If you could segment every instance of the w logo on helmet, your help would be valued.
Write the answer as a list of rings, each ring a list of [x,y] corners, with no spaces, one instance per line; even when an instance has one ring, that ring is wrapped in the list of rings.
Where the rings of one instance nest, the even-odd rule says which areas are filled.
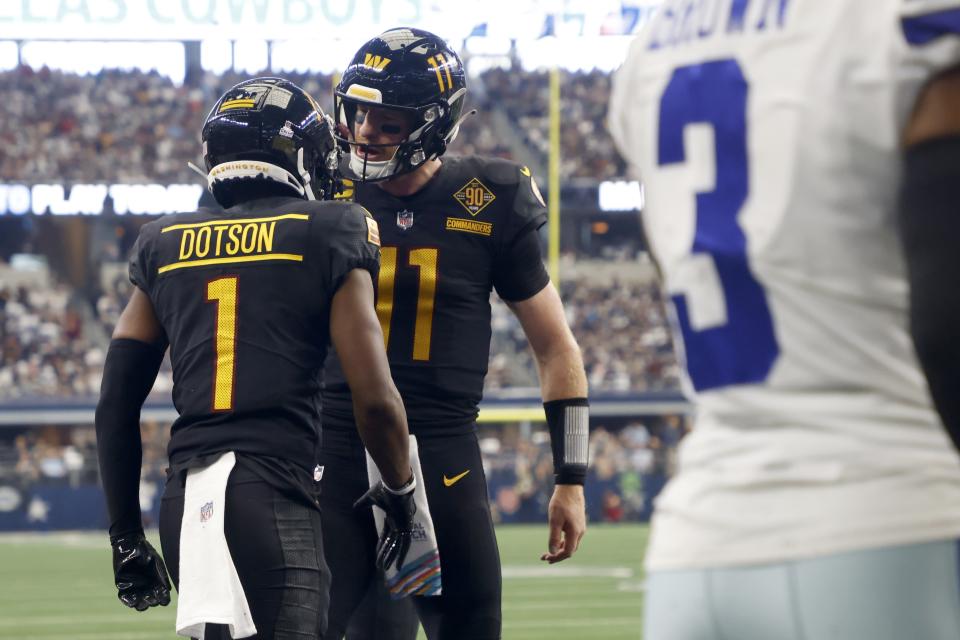
[[[384,69],[391,61],[389,58],[385,58],[378,55],[367,53],[364,59],[364,66],[379,72],[384,70]]]

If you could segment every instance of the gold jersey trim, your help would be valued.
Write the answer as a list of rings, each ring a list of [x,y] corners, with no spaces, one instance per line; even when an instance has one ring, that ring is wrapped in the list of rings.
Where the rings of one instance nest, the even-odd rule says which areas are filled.
[[[171,225],[162,229],[160,233],[165,233],[169,231],[212,226],[228,226],[236,224],[243,224],[274,221],[286,219],[299,220],[305,221],[309,219],[309,215],[292,213],[268,217],[236,219],[227,218],[195,223],[186,223]]]
[[[166,272],[178,269],[223,264],[265,261],[286,261],[303,262],[303,256],[294,254],[271,253],[273,254],[267,254],[240,256],[195,260],[178,262],[166,265],[158,269],[158,274],[162,274]]]

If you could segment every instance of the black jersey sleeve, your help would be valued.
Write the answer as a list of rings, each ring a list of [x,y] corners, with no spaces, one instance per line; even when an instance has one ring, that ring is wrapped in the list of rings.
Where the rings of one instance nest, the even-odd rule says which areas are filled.
[[[132,250],[129,265],[129,278],[130,282],[145,292],[150,292],[150,281],[149,277],[150,267],[150,246],[156,225],[151,222],[141,227],[138,237]]]
[[[503,252],[494,265],[494,285],[498,294],[504,301],[515,302],[526,300],[542,290],[549,283],[549,276],[542,261],[539,235],[536,228],[529,228]]]
[[[364,207],[354,204],[343,204],[343,210],[337,230],[329,240],[330,252],[330,264],[331,292],[336,292],[347,274],[354,269],[360,268],[368,270],[376,283],[380,262],[380,243],[379,230],[376,222]]]
[[[508,246],[528,231],[539,229],[547,222],[547,209],[538,186],[529,168],[516,165],[512,165],[517,185],[516,193],[513,200],[513,204],[507,224],[507,232],[504,237],[504,244]]]
[[[516,184],[516,192],[513,199],[513,205],[507,213],[499,251],[494,264],[494,285],[499,296],[505,301],[512,302],[528,299],[543,289],[550,280],[543,264],[538,230],[546,223],[547,217],[546,207],[535,181],[529,169],[510,163],[509,169]],[[501,166],[500,171],[507,169]]]

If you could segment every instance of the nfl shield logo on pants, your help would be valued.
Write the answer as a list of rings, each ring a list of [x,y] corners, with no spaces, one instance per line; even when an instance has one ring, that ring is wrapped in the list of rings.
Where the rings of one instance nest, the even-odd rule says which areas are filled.
[[[203,523],[207,522],[213,517],[214,505],[212,501],[203,504],[200,511],[200,522]]]
[[[412,227],[414,220],[412,211],[406,210],[402,210],[397,213],[397,226],[401,229],[405,231]]]

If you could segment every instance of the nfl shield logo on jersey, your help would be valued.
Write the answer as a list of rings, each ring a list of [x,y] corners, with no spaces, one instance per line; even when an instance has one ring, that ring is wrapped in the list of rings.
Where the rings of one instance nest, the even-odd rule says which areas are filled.
[[[200,522],[203,523],[208,522],[213,516],[214,505],[212,501],[206,503],[201,506],[200,515]]]
[[[406,210],[402,210],[397,213],[397,226],[401,229],[405,231],[412,227],[414,220],[412,211]]]

